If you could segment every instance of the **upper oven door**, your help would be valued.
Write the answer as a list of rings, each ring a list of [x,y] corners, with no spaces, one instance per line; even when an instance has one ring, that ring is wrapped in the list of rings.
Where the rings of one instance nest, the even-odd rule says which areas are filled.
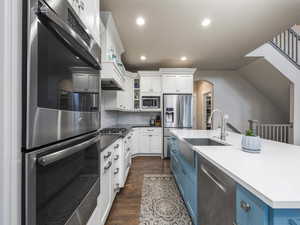
[[[25,76],[24,88],[26,91],[26,96],[23,113],[26,113],[26,132],[24,132],[23,145],[26,149],[30,149],[53,143],[99,129],[100,125],[100,64],[99,62],[101,53],[99,47],[87,30],[82,24],[69,4],[67,0],[35,1],[31,0],[29,4],[28,16],[27,41],[27,68]]]

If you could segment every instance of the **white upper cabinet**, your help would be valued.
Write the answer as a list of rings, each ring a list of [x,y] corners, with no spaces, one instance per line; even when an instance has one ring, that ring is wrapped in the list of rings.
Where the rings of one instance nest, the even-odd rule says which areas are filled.
[[[162,89],[161,83],[162,83],[161,79],[161,75],[159,72],[155,71],[139,71],[140,79],[140,92],[148,95],[161,95],[161,87]]]
[[[126,71],[121,60],[121,56],[124,52],[124,48],[117,29],[111,12],[101,11],[100,32],[101,39],[102,59],[102,69],[101,73],[102,87],[108,90],[112,90],[117,88],[123,90],[125,89],[125,81],[124,77],[126,73]]]
[[[80,18],[83,23],[89,31],[98,44],[100,45],[100,1],[98,0],[68,0],[68,1],[72,6],[77,14]]]
[[[193,74],[195,73],[195,69],[180,69],[174,68],[176,69],[161,69],[160,71],[162,74],[162,87],[163,85],[162,92],[165,93],[172,93],[189,94],[193,93]]]

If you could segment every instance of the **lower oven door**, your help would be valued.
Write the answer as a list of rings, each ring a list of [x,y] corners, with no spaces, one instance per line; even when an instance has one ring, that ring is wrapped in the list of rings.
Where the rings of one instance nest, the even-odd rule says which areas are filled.
[[[92,136],[76,142],[77,143],[68,144],[62,147],[54,146],[24,155],[25,163],[25,198],[24,213],[25,225],[79,225],[86,224],[97,205],[97,198],[100,192],[100,148],[98,136]]]

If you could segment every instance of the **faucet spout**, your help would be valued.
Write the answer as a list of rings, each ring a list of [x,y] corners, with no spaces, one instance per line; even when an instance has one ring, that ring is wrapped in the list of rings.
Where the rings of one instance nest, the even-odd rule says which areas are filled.
[[[225,141],[226,139],[226,126],[228,118],[228,115],[223,113],[221,110],[217,109],[213,110],[208,121],[208,123],[212,124],[212,121],[214,114],[218,112],[220,116],[221,120],[221,128],[220,139]]]

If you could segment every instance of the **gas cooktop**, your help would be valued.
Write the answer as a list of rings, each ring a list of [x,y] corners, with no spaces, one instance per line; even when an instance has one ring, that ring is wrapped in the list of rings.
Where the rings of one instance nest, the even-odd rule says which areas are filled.
[[[116,134],[123,135],[127,132],[127,128],[105,128],[103,129],[99,132],[103,135],[114,135]]]

